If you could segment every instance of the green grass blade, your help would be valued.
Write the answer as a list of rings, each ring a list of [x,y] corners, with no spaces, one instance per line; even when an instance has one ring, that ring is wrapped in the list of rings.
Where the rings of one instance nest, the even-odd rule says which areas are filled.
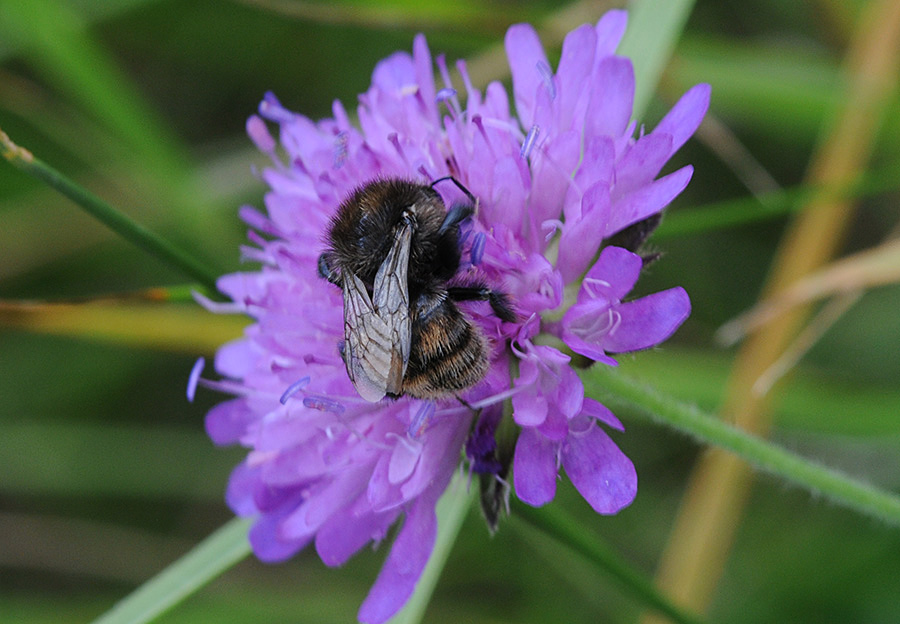
[[[593,536],[568,515],[560,505],[554,504],[538,509],[517,502],[511,516],[515,523],[522,522],[565,545],[591,562],[595,567],[613,577],[628,593],[678,624],[696,624],[702,621],[697,617],[684,611],[670,602],[667,598],[657,591],[652,581],[636,570],[610,547]]]
[[[415,624],[422,621],[426,609],[475,495],[475,488],[467,488],[467,477],[458,471],[446,491],[437,503],[436,512],[438,519],[438,531],[434,549],[409,601],[388,623],[392,624]]]
[[[867,171],[848,182],[842,182],[825,185],[802,185],[756,197],[743,197],[690,209],[679,210],[668,215],[653,235],[654,240],[701,233],[714,230],[751,224],[776,218],[801,210],[812,200],[824,198],[838,200],[868,197],[900,189],[900,163],[893,163],[876,171]]]
[[[80,207],[119,235],[152,255],[169,264],[191,278],[198,280],[209,293],[217,292],[216,284],[217,276],[221,273],[206,266],[189,254],[143,226],[34,156],[27,150],[15,145],[0,128],[0,145],[3,157],[19,169],[52,187],[73,201]]]
[[[761,438],[750,434],[694,407],[658,392],[627,376],[606,366],[595,366],[582,375],[589,394],[613,409],[638,409],[660,423],[687,434],[702,442],[734,453],[758,469],[776,475],[817,495],[826,497],[835,503],[890,524],[900,527],[900,496],[864,483],[790,452]]]
[[[160,189],[179,190],[185,188],[190,170],[187,159],[176,139],[158,114],[147,104],[124,71],[117,65],[111,55],[91,37],[84,19],[69,3],[56,0],[17,0],[0,6],[0,32],[19,44],[20,49],[47,81],[64,92],[90,114],[124,140],[130,149],[144,161],[146,170],[157,174]]]
[[[196,546],[190,552],[117,604],[108,612],[96,620],[93,624],[137,624],[150,621],[179,602],[247,556],[251,552],[247,536],[251,520],[236,518],[227,523]]]
[[[668,63],[675,45],[682,32],[694,4],[693,0],[668,0],[661,2],[654,0],[644,0],[630,4],[628,27],[616,53],[632,58],[635,74],[635,92],[633,119],[641,119],[656,88],[663,70]]]

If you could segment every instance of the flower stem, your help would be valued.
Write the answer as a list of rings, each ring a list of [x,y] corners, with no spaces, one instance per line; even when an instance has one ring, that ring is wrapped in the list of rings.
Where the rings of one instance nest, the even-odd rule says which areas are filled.
[[[73,201],[88,213],[125,239],[196,280],[210,293],[217,293],[216,282],[218,272],[206,266],[189,254],[130,218],[75,182],[34,156],[30,151],[17,145],[0,129],[0,146],[4,158],[17,168],[55,189]]]
[[[590,535],[558,505],[549,505],[538,510],[523,504],[516,502],[515,509],[511,515],[513,520],[524,522],[544,534],[552,537],[588,559],[599,568],[605,571],[621,583],[630,593],[674,622],[681,624],[696,624],[702,621],[695,616],[684,611],[673,604],[655,588],[651,580],[632,567],[612,549],[594,536]]]
[[[250,520],[235,517],[195,547],[191,551],[140,587],[95,621],[94,624],[136,624],[148,622],[166,611],[247,556],[251,552],[247,536]]]
[[[835,503],[900,527],[900,496],[858,481],[806,458],[801,457],[765,440],[707,414],[693,406],[682,403],[612,369],[597,366],[582,374],[586,382],[609,407],[637,408],[651,416],[654,420],[687,434],[702,442],[728,451],[742,458],[759,469],[782,477],[816,494],[824,495]]]
[[[466,479],[461,472],[457,472],[447,489],[437,503],[436,512],[438,519],[438,533],[433,551],[412,596],[405,606],[390,620],[388,624],[416,624],[422,621],[426,609],[461,528],[463,522],[474,498],[474,489],[467,488]]]

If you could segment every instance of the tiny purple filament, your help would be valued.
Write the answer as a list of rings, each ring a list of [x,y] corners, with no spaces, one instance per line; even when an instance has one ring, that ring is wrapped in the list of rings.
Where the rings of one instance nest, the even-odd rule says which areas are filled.
[[[347,158],[348,152],[348,146],[349,140],[346,132],[342,131],[336,137],[336,141],[334,163],[335,168],[341,168]]]
[[[553,81],[553,74],[551,69],[547,63],[543,61],[536,62],[537,69],[540,74],[549,92],[551,99],[555,99],[556,95],[556,87]]]
[[[414,439],[419,438],[425,431],[436,410],[435,404],[429,401],[421,406],[416,415],[410,424],[407,433]]]
[[[478,232],[474,238],[470,253],[471,263],[476,266],[480,264],[483,257],[486,240],[486,235],[482,232]]]
[[[284,404],[295,394],[310,382],[310,377],[306,376],[290,385],[285,391],[280,398],[280,403]]]
[[[457,91],[452,88],[446,87],[439,90],[436,95],[436,102],[440,103],[444,102],[452,98],[457,95]]]
[[[541,128],[537,125],[533,125],[526,136],[525,140],[522,145],[520,152],[520,156],[524,159],[528,158],[535,144]]]
[[[260,115],[272,121],[280,123],[288,122],[294,119],[294,114],[283,107],[273,92],[266,92],[263,100],[259,106],[259,111]]]
[[[319,411],[332,412],[330,413],[340,414],[345,411],[345,407],[340,403],[325,397],[317,396],[306,396],[303,400],[303,405],[308,408],[315,409]]]
[[[205,366],[205,357],[199,357],[194,364],[190,373],[186,393],[188,401],[192,403],[194,399],[199,379],[202,372]]]

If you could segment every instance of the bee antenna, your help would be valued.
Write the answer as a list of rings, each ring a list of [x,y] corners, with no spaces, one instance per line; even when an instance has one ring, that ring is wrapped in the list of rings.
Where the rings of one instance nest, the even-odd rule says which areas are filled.
[[[474,406],[464,399],[463,399],[461,395],[457,394],[456,393],[455,397],[459,402],[463,406],[473,412],[476,416],[481,414],[483,407],[476,407]]]
[[[452,176],[445,176],[434,180],[431,184],[432,189],[439,183],[448,180],[452,181],[467,197],[473,206],[476,204],[476,199],[472,193],[460,182],[456,178]]]

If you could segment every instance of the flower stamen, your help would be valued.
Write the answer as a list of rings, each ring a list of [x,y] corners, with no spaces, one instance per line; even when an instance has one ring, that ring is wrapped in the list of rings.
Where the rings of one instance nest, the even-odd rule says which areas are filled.
[[[533,125],[528,132],[520,150],[520,157],[524,159],[528,159],[540,132],[540,127],[537,125]]]
[[[346,410],[345,406],[341,403],[325,397],[317,395],[308,395],[303,398],[303,405],[308,408],[315,409],[319,411],[328,412],[336,414],[341,414]]]
[[[470,252],[470,258],[472,266],[478,266],[482,261],[484,253],[486,241],[486,235],[482,232],[477,232],[474,238]]]
[[[199,379],[205,365],[205,357],[199,357],[196,361],[191,370],[188,381],[186,395],[189,402],[193,403]]]
[[[553,79],[554,78],[552,70],[546,62],[542,61],[537,61],[536,66],[537,70],[540,74],[545,86],[549,92],[551,100],[556,99],[556,86]]]
[[[289,386],[281,396],[279,400],[282,405],[286,404],[288,400],[298,392],[309,384],[310,380],[310,376],[305,376]]]

